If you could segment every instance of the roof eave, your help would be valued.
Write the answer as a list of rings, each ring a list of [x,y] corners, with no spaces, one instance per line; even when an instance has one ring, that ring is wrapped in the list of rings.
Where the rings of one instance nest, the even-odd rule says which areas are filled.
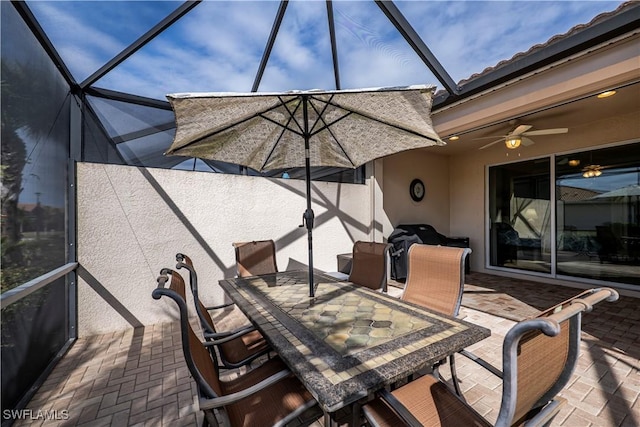
[[[612,16],[574,32],[570,30],[569,35],[556,40],[552,39],[545,45],[532,49],[529,53],[516,55],[513,59],[497,67],[472,78],[460,82],[457,96],[446,92],[438,93],[434,96],[433,107],[434,111],[501,84],[521,77],[533,71],[569,57],[575,54],[632,31],[640,27],[640,2],[628,4]]]

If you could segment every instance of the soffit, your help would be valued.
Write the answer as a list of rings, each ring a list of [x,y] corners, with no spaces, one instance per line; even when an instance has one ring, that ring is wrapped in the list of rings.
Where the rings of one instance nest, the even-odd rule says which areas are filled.
[[[468,100],[433,113],[432,118],[436,131],[447,143],[446,147],[438,147],[441,154],[453,155],[477,149],[491,141],[474,139],[506,134],[520,123],[532,124],[537,129],[582,126],[587,123],[636,111],[640,112],[640,53],[637,47],[640,43],[640,35],[637,31],[629,36],[600,47],[592,52],[555,65],[524,78],[480,94]],[[617,94],[604,102],[592,96],[613,87],[619,89]],[[450,135],[457,135],[461,138],[456,141],[446,141]]]

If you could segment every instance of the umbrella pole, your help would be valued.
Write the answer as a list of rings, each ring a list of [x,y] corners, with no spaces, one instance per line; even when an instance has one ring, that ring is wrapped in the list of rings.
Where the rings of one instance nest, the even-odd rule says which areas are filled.
[[[311,185],[309,160],[307,157],[306,162],[306,176],[307,208],[304,214],[304,221],[306,225],[308,237],[308,244],[309,286],[309,296],[314,298],[313,261],[313,256],[312,231],[314,220],[314,213],[311,207]]]
[[[314,298],[313,262],[313,255],[312,232],[314,221],[314,213],[311,207],[311,182],[310,159],[310,149],[309,144],[310,136],[308,126],[308,97],[304,95],[302,96],[303,106],[304,138],[305,148],[305,165],[306,197],[307,206],[303,218],[306,225],[308,237],[308,246],[309,288],[309,296]]]

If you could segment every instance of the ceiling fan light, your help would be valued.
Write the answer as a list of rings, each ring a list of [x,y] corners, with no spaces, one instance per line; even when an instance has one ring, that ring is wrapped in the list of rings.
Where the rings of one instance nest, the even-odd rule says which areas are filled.
[[[568,162],[569,166],[570,166],[574,167],[579,165],[580,164],[580,160],[578,159],[570,159]]]
[[[519,147],[521,145],[522,139],[518,136],[510,136],[512,137],[507,137],[505,140],[505,144],[507,148],[511,149],[515,149]]]
[[[599,165],[589,165],[589,166],[584,167],[582,177],[587,178],[597,177],[601,175],[602,175],[602,167]]]

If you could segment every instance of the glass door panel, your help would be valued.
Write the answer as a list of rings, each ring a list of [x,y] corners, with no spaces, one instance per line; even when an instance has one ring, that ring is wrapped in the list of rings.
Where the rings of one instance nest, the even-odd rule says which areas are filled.
[[[560,156],[556,157],[556,192],[557,196],[556,223],[558,248],[557,253],[557,274],[640,285],[640,143]]]
[[[550,159],[537,159],[529,161],[491,167],[489,171],[490,239],[490,265],[547,273],[551,273],[551,215],[550,192]]]

